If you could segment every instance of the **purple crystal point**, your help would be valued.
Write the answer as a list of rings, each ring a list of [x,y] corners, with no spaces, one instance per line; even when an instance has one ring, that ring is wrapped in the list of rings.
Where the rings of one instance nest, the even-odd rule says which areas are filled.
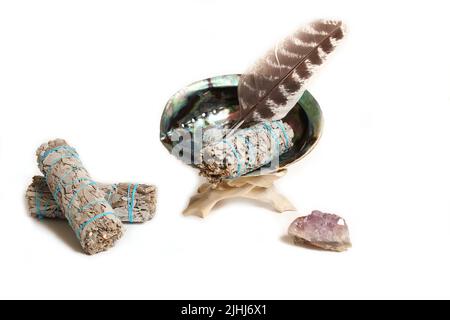
[[[291,225],[288,232],[294,239],[295,244],[307,244],[327,250],[336,251],[344,251],[351,247],[351,243],[347,225],[344,219],[334,214],[325,213],[318,211],[314,211],[308,216],[300,217],[295,220]]]

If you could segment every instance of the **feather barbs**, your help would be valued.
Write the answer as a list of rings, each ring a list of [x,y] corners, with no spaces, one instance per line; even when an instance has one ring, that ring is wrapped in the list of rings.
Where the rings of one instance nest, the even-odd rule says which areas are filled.
[[[238,88],[239,101],[241,112],[240,120],[234,129],[248,122],[273,120],[280,120],[289,112],[299,99],[305,90],[306,83],[312,75],[317,67],[321,65],[339,42],[344,36],[345,30],[341,21],[325,20],[319,20],[300,29],[279,43],[264,56],[257,61],[248,71],[241,76]]]

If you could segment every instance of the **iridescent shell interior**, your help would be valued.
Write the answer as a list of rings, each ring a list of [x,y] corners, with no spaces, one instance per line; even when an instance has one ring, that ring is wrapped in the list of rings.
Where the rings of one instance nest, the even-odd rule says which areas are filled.
[[[237,88],[240,75],[236,74],[214,77],[196,82],[184,88],[175,94],[168,102],[162,114],[160,126],[160,137],[161,141],[168,151],[172,153],[172,149],[181,141],[172,141],[174,131],[181,128],[186,129],[193,133],[194,128],[229,128],[238,120],[239,114]],[[284,167],[301,159],[312,150],[320,137],[322,126],[322,112],[317,102],[307,90],[296,105],[283,120],[289,124],[294,130],[294,146],[280,157],[280,167]],[[193,155],[194,145],[192,141],[191,146]],[[197,167],[192,162],[190,166]]]

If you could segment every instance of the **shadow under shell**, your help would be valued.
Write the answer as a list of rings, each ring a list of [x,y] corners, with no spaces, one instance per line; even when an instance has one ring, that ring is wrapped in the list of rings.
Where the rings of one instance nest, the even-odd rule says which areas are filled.
[[[186,130],[192,136],[197,129],[203,130],[212,128],[227,129],[232,127],[239,119],[238,85],[240,74],[213,77],[196,82],[178,91],[168,102],[162,114],[160,126],[160,140],[168,151],[172,153],[175,146],[182,142],[183,138],[176,138],[178,129]],[[322,127],[322,114],[319,104],[309,92],[305,91],[299,101],[283,120],[289,124],[294,130],[294,136],[293,147],[287,152],[280,155],[279,167],[284,167],[301,159],[311,151],[320,138]],[[190,166],[197,167],[194,161],[194,139],[189,139],[191,160],[187,161]]]

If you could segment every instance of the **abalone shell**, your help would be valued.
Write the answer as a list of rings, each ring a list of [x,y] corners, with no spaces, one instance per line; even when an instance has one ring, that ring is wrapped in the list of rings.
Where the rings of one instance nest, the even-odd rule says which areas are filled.
[[[160,141],[171,154],[174,147],[180,141],[172,141],[174,131],[183,128],[193,134],[195,128],[217,128],[226,129],[231,127],[239,119],[239,111],[237,87],[240,75],[234,74],[210,78],[196,82],[180,90],[168,101],[161,117],[160,130]],[[287,122],[294,130],[294,145],[290,150],[280,156],[280,167],[284,167],[301,159],[310,152],[319,140],[322,128],[322,114],[319,104],[309,92],[305,91],[299,101],[283,120]],[[197,167],[192,158],[188,164],[194,167]],[[191,142],[191,155],[194,150],[194,143]]]

